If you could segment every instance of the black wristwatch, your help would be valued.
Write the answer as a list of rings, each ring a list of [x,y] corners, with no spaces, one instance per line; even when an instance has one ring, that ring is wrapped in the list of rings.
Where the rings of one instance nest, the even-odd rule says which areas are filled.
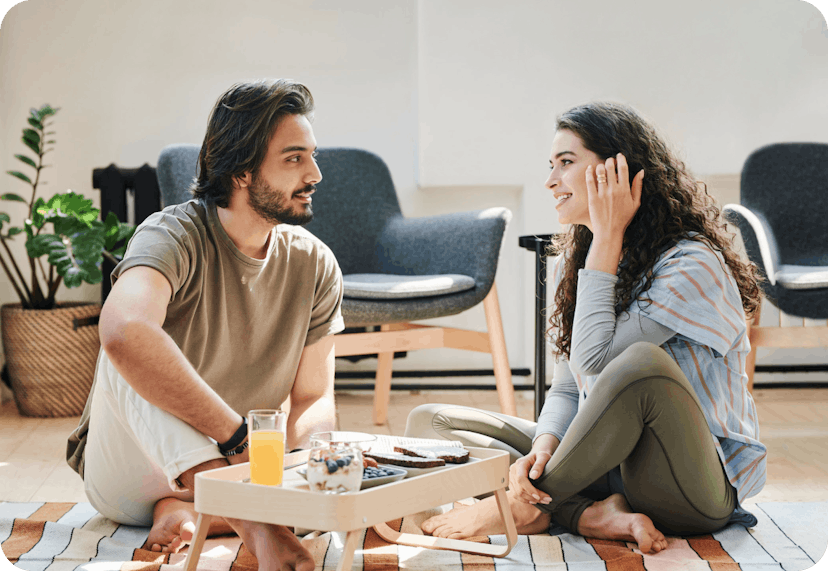
[[[249,445],[249,441],[245,440],[248,434],[248,423],[247,418],[243,416],[242,423],[230,439],[223,443],[219,443],[218,447],[221,454],[226,457],[241,454]]]

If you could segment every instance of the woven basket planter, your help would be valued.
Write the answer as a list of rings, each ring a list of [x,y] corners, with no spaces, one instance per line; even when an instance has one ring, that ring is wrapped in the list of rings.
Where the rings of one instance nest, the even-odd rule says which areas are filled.
[[[57,417],[76,416],[82,414],[93,380],[96,362],[100,346],[97,321],[101,308],[100,304],[80,303],[65,303],[52,310],[38,310],[22,309],[20,304],[3,304],[0,314],[2,322],[2,342],[15,400],[21,415],[40,417]]]

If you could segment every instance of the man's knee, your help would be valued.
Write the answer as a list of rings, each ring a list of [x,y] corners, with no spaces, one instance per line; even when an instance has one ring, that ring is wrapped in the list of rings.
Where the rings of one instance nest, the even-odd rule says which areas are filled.
[[[130,492],[120,495],[109,494],[109,499],[104,498],[92,482],[85,478],[85,493],[90,504],[96,511],[105,517],[120,524],[135,526],[152,526],[155,500],[148,500],[136,494]]]

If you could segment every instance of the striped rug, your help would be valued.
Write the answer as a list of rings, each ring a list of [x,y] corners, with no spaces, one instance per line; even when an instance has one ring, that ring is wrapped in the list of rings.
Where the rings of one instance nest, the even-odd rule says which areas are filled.
[[[554,536],[520,536],[518,543],[507,558],[502,559],[392,545],[379,538],[373,530],[368,530],[355,556],[353,569],[369,571],[421,570],[474,571],[502,570],[506,571],[553,570],[591,571],[754,570],[800,571],[814,567],[824,555],[828,541],[828,502],[814,503],[764,503],[751,506],[759,521],[758,526],[750,531],[736,524],[711,535],[669,539],[669,548],[655,556],[640,554],[633,544],[618,541],[592,540],[570,535]],[[177,571],[183,564],[185,554],[163,555],[141,549],[149,528],[118,525],[101,516],[87,503],[0,503],[0,547],[5,557],[0,557],[0,571],[11,568],[7,561],[25,571]],[[255,571],[258,563],[234,536],[208,539],[198,568],[205,571]],[[312,533],[302,540],[314,555],[320,570],[336,569],[344,539],[341,533]],[[392,528],[419,534],[419,525],[431,512],[412,516],[389,523]],[[478,539],[496,544],[505,544],[505,537],[496,535]]]

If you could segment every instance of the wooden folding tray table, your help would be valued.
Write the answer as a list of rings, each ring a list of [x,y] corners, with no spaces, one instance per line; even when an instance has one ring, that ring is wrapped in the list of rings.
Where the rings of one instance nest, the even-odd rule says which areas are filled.
[[[337,571],[350,571],[355,550],[362,531],[372,526],[383,540],[398,544],[435,549],[444,549],[495,557],[505,557],[517,541],[516,528],[506,496],[510,458],[508,452],[481,448],[468,448],[471,460],[465,464],[449,465],[442,469],[356,492],[329,494],[311,491],[306,482],[295,470],[308,459],[309,450],[286,455],[285,465],[294,467],[285,471],[283,485],[277,488],[244,482],[250,478],[249,462],[198,473],[195,479],[195,509],[199,514],[194,538],[189,549],[185,567],[186,571],[195,571],[212,517],[220,516],[322,531],[346,531],[347,535]],[[386,522],[466,498],[482,495],[494,492],[506,532],[507,545],[503,546],[396,532],[387,526]]]

